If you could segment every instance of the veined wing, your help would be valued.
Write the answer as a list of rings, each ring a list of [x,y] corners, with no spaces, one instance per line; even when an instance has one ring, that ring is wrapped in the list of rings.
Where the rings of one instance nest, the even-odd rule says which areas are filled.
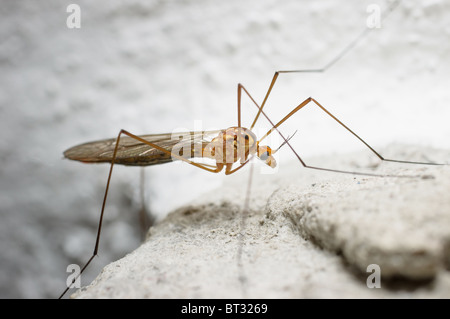
[[[203,147],[210,142],[212,138],[218,134],[220,130],[214,131],[204,131],[141,135],[139,137],[168,151],[166,153],[147,144],[128,136],[121,136],[114,164],[119,164],[133,166],[144,166],[160,164],[170,162],[173,160],[170,152],[175,145],[192,150],[188,157],[195,157],[199,154],[194,154],[195,147]],[[116,138],[108,139],[85,143],[72,147],[64,152],[64,156],[69,159],[89,163],[94,163],[111,162],[116,144]]]

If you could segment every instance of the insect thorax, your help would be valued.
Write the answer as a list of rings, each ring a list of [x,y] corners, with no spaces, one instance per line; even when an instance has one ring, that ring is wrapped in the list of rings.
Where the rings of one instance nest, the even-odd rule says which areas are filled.
[[[231,127],[221,131],[217,137],[213,138],[211,142],[204,148],[203,156],[214,159],[217,163],[226,164],[232,164],[240,160],[241,163],[245,162],[248,158],[248,156],[256,153],[256,135],[249,129],[242,127]]]

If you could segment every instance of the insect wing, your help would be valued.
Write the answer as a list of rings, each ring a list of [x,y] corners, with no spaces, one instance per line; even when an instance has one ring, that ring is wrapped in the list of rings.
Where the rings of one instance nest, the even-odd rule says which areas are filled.
[[[221,131],[200,131],[196,132],[187,132],[141,135],[139,137],[149,142],[149,144],[140,141],[128,136],[121,136],[115,159],[115,163],[124,165],[137,166],[155,165],[173,161],[171,154],[173,147],[176,146],[181,149],[187,149],[202,148],[204,144],[209,142],[213,136],[218,134]],[[64,156],[69,159],[89,163],[94,163],[111,162],[112,160],[117,139],[113,138],[86,143],[72,147],[64,152]],[[156,145],[166,150],[164,151],[158,149],[150,144]]]

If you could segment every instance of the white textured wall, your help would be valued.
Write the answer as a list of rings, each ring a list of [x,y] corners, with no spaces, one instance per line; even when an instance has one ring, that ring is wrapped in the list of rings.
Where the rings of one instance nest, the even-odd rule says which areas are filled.
[[[236,126],[236,85],[241,81],[260,103],[275,70],[284,69],[321,68],[364,29],[367,5],[376,1],[303,1],[293,0],[205,1],[40,1],[2,1],[0,8],[0,255],[0,297],[56,297],[64,287],[66,264],[75,262],[84,263],[93,249],[95,229],[108,169],[107,165],[85,165],[62,160],[62,151],[77,143],[115,136],[122,127],[136,133],[169,132],[178,127],[194,128],[194,120],[203,120],[204,128]],[[395,142],[414,143],[449,149],[450,119],[448,83],[450,42],[449,3],[441,0],[405,2],[375,31],[324,75],[281,75],[266,110],[275,120],[305,98],[314,96],[375,147]],[[82,283],[87,283],[104,264],[122,255],[138,245],[139,169],[116,167],[111,190],[100,254]],[[170,164],[147,169],[147,200],[152,211],[160,216],[207,190],[220,186],[221,178],[182,164]],[[319,114],[304,112],[282,128],[287,135],[298,129],[294,143],[305,156],[347,151],[361,146],[342,136]],[[66,6],[73,2],[81,6],[81,30],[66,28]],[[280,161],[288,160],[289,153],[284,152]]]

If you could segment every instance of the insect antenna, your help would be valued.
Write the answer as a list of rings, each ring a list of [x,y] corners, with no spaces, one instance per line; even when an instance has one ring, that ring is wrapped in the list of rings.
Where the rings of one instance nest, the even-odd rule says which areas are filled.
[[[272,154],[274,154],[280,150],[287,142],[288,141],[296,134],[298,130],[296,130],[292,135],[287,137],[286,141],[285,141],[274,151],[272,151]]]

